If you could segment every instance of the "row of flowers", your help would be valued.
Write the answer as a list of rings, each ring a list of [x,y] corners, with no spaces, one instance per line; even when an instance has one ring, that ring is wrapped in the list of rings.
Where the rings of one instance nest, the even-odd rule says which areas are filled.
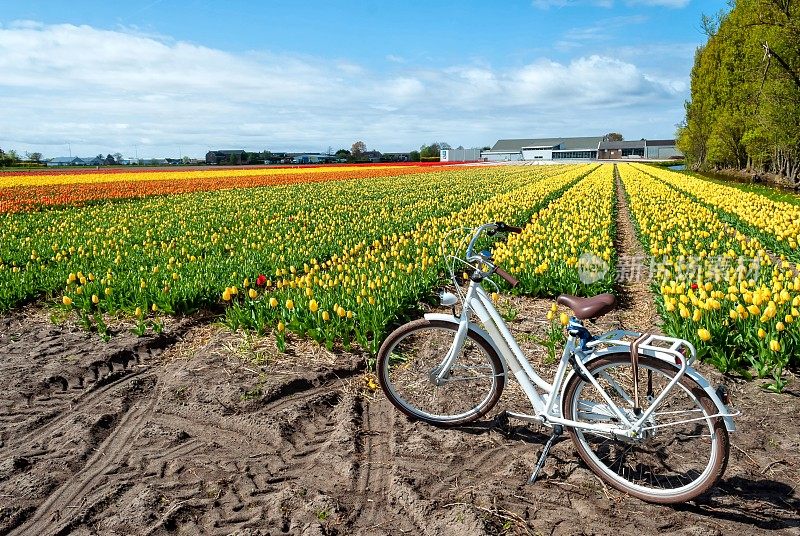
[[[716,212],[632,165],[621,165],[619,169],[641,241],[650,255],[670,260],[652,275],[666,333],[691,340],[698,348],[698,353],[724,371],[736,370],[745,373],[752,369],[759,377],[773,376],[772,389],[781,390],[784,384],[783,371],[790,362],[797,363],[800,352],[800,280],[791,268],[775,265],[769,252],[757,238],[745,235],[734,227],[720,220]],[[740,258],[751,259],[760,268],[756,271],[741,269]],[[721,258],[731,262],[719,264]]]
[[[784,254],[793,260],[800,261],[800,206],[770,199],[763,195],[716,183],[685,174],[648,167],[646,172],[688,194],[699,201],[726,215],[732,215],[759,233],[768,241],[767,245],[778,254]],[[637,169],[644,171],[640,164]]]
[[[511,234],[505,243],[499,243],[494,253],[498,263],[520,280],[516,291],[529,295],[551,295],[561,293],[592,295],[613,290],[616,254],[613,242],[615,234],[613,164],[605,164],[597,168],[558,199],[536,213],[520,234]]]
[[[307,170],[244,170],[181,172],[140,172],[127,175],[118,172],[115,176],[118,180],[109,181],[108,174],[86,175],[70,175],[58,176],[65,182],[41,182],[42,178],[24,177],[25,182],[35,181],[35,184],[18,184],[14,186],[0,187],[0,216],[4,213],[28,212],[50,207],[83,205],[90,202],[118,199],[139,198],[158,195],[167,195],[244,188],[326,182],[339,180],[374,179],[426,172],[431,168],[413,166],[402,167],[326,168],[315,168]],[[138,180],[123,180],[130,175],[136,175]],[[6,177],[5,182],[15,184],[14,179]]]

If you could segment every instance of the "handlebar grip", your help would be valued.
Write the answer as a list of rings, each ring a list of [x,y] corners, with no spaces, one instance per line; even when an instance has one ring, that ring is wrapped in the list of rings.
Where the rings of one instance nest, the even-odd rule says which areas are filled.
[[[503,222],[496,222],[497,231],[501,232],[510,233],[521,233],[523,228],[508,225]]]
[[[517,286],[519,282],[517,279],[512,276],[507,272],[496,265],[495,269],[495,273],[507,282],[513,287]]]

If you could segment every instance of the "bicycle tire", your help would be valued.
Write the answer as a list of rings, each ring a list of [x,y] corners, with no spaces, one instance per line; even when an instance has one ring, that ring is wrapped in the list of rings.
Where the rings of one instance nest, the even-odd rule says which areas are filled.
[[[439,426],[456,426],[475,421],[492,409],[499,399],[505,384],[504,367],[493,346],[480,334],[470,329],[454,368],[469,360],[484,361],[490,374],[475,375],[474,380],[487,380],[474,382],[486,387],[486,395],[481,397],[477,404],[465,403],[463,407],[451,414],[443,412],[433,412],[407,399],[411,381],[420,386],[421,397],[435,400],[438,394],[443,395],[442,404],[450,403],[455,407],[456,398],[466,400],[472,392],[465,386],[469,377],[450,381],[438,387],[430,380],[431,366],[439,364],[452,344],[459,325],[440,320],[419,319],[399,327],[384,340],[377,357],[377,370],[380,384],[389,401],[399,410],[412,419]],[[404,345],[404,349],[415,353],[413,360],[403,354],[401,366],[392,362],[399,361],[397,349],[399,345]],[[423,331],[441,331],[441,336],[424,336]],[[421,370],[418,374],[411,370],[402,371],[400,366],[410,369],[418,364]],[[410,337],[420,336],[425,343],[417,344]],[[400,378],[400,372],[407,372],[410,379]],[[424,351],[431,355],[421,355]],[[429,356],[428,364],[424,361]],[[469,355],[465,356],[465,348]]]
[[[693,379],[684,375],[653,414],[652,436],[634,440],[623,440],[602,434],[570,427],[568,431],[580,457],[592,471],[610,486],[647,502],[662,504],[674,504],[689,501],[708,491],[721,477],[727,465],[729,454],[729,436],[722,417],[711,417],[719,412],[717,407],[707,393]],[[621,390],[614,394],[623,401],[625,376],[632,381],[631,359],[629,353],[615,353],[586,362],[587,369],[606,391],[603,382],[611,387],[611,377]],[[598,403],[581,397],[587,385],[598,397],[598,391],[578,374],[574,374],[565,387],[562,408],[565,419],[591,421],[586,415],[603,415],[603,402]],[[663,376],[663,381],[668,382],[678,371],[675,366],[656,358],[641,356],[639,360],[639,374],[644,378],[652,378],[654,373]],[[628,468],[627,475],[624,466],[628,453],[635,448],[642,461],[653,460],[655,464],[648,467],[640,461]],[[707,460],[695,467],[693,461],[706,456],[693,457],[687,450],[689,441],[702,452],[707,450]],[[682,464],[681,470],[689,477],[678,474],[656,476],[653,468],[678,472],[668,464]],[[671,462],[661,446],[668,447],[677,442],[679,448],[677,456]],[[653,483],[662,484],[664,478],[670,486],[675,478],[679,486],[657,488]],[[613,401],[617,406],[630,412],[633,408],[629,402],[623,404]],[[616,378],[607,372],[613,369],[621,371]],[[681,436],[678,431],[679,427],[692,432]],[[697,409],[680,409],[681,405],[686,406],[695,405]],[[597,453],[603,451],[609,452],[602,459]],[[667,419],[658,427],[658,418]],[[658,396],[649,388],[653,400]],[[702,413],[702,417],[690,417],[690,413],[697,415]],[[620,469],[613,470],[618,460]],[[648,385],[639,383],[642,390]]]

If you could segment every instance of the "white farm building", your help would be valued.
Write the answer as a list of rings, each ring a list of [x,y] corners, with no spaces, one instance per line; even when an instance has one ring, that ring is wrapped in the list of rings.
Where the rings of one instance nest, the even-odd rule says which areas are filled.
[[[516,161],[539,161],[586,160],[632,158],[665,159],[683,157],[675,145],[675,140],[645,140],[612,142],[607,140],[602,136],[592,136],[588,137],[572,137],[525,139],[499,139],[490,150],[481,152],[481,160],[491,162]]]

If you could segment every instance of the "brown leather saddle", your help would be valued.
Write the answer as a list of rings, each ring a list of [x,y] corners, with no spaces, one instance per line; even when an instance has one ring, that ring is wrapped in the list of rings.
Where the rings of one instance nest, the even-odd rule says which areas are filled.
[[[558,304],[568,307],[572,310],[575,317],[581,320],[596,318],[605,314],[613,310],[617,301],[612,293],[604,293],[588,298],[584,298],[568,295],[560,295],[556,300]]]

